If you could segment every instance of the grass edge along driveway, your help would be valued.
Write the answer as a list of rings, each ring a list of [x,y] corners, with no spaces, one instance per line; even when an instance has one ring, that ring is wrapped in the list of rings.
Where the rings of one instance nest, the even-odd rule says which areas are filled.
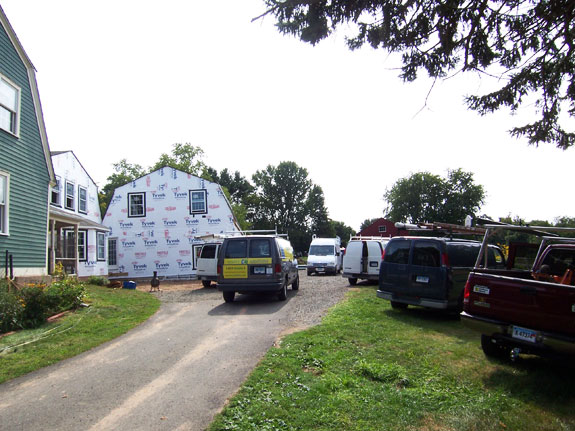
[[[128,289],[111,289],[104,287],[87,285],[88,296],[86,301],[91,306],[77,310],[54,322],[45,324],[39,328],[19,331],[14,334],[0,338],[0,383],[74,356],[115,338],[125,333],[146,320],[158,310],[161,302],[155,297],[147,293]]]
[[[575,367],[566,363],[559,363],[535,357],[522,357],[516,364],[487,360],[480,349],[479,335],[463,327],[457,319],[431,310],[414,307],[404,310],[392,310],[388,302],[377,298],[373,287],[351,289],[346,299],[331,310],[320,325],[284,338],[279,347],[271,349],[240,390],[211,425],[210,431],[233,430],[252,431],[283,430],[518,430],[554,430],[575,429],[575,388],[569,383],[575,381]]]

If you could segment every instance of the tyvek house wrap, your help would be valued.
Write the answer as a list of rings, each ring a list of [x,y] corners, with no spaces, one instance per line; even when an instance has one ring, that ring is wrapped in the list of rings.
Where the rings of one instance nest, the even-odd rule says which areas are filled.
[[[103,224],[111,229],[109,238],[116,241],[116,265],[110,265],[109,272],[111,278],[115,275],[132,278],[151,277],[155,270],[160,277],[179,277],[194,276],[196,272],[196,258],[201,246],[204,242],[199,237],[212,234],[223,234],[239,231],[231,208],[221,188],[218,184],[172,168],[162,168],[116,189],[104,218]],[[145,198],[145,214],[129,215],[130,195],[140,193]],[[205,193],[205,209],[195,207],[195,214],[190,207],[190,196],[192,192]]]

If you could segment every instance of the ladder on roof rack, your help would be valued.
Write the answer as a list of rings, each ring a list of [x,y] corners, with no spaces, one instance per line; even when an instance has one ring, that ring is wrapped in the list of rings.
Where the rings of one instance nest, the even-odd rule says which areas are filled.
[[[351,235],[350,237],[350,241],[353,240],[378,240],[376,241],[387,240],[391,238],[392,237],[374,236],[367,236],[355,235]]]
[[[453,224],[436,222],[428,223],[423,223],[413,224],[396,222],[395,224],[395,228],[413,231],[427,231],[451,234],[485,235],[486,228],[478,227],[471,227]]]

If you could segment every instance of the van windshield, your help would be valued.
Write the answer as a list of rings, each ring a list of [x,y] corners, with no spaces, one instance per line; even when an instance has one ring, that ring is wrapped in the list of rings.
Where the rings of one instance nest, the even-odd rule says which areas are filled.
[[[312,245],[309,251],[309,255],[320,256],[333,256],[334,254],[334,246],[332,245]]]

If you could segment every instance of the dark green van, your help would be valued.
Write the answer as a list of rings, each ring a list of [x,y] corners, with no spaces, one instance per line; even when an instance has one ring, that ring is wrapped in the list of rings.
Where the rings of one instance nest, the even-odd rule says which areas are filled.
[[[217,284],[218,290],[223,291],[223,297],[226,302],[233,302],[236,293],[269,293],[276,294],[279,300],[285,300],[287,296],[287,286],[291,285],[293,290],[299,290],[299,278],[297,262],[294,256],[293,248],[288,240],[276,235],[246,235],[226,238],[223,243],[219,254],[217,267],[218,275]]]
[[[463,291],[469,274],[475,265],[481,246],[481,242],[459,239],[422,237],[395,237],[390,240],[385,249],[382,262],[380,266],[378,297],[389,300],[393,308],[405,308],[409,305],[413,305],[446,310],[461,311],[463,303]],[[498,268],[505,268],[505,259],[500,249],[494,246],[490,246],[488,254],[489,267]]]

